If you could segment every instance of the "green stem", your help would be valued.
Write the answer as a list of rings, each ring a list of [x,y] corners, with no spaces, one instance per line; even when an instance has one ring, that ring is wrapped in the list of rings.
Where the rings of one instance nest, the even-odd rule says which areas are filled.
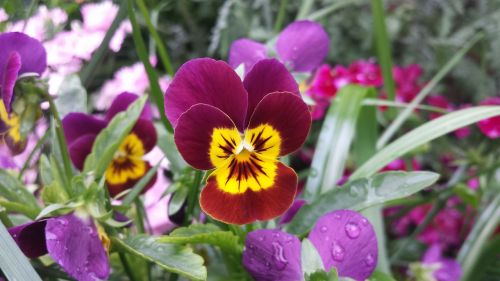
[[[193,212],[196,205],[198,195],[200,186],[203,178],[203,172],[198,170],[195,170],[191,188],[190,188],[187,200],[187,211],[185,217],[184,225],[185,225],[189,224],[190,218],[191,220],[194,216]]]
[[[395,100],[395,85],[394,80],[392,74],[392,69],[391,46],[390,40],[388,36],[385,20],[384,8],[382,0],[372,0],[372,12],[373,22],[375,37],[375,41],[378,59],[381,66],[384,82],[384,88],[388,96],[388,100]]]
[[[285,17],[287,4],[288,4],[288,0],[281,0],[280,3],[278,14],[275,23],[274,28],[274,32],[277,33],[280,31],[283,25],[283,22]]]
[[[141,201],[140,202],[140,198],[136,198],[134,201],[136,209],[136,215],[137,213],[136,219],[136,223],[137,229],[139,233],[145,233],[144,218],[145,213],[144,211],[144,207]]]
[[[305,19],[310,12],[311,11],[314,0],[303,0],[298,12],[297,17],[296,15],[296,20]]]
[[[14,226],[12,222],[5,211],[6,210],[0,210],[0,221],[8,228],[9,228]]]
[[[463,274],[461,280],[474,280],[471,274],[474,267],[480,257],[481,253],[484,248],[485,244],[493,233],[500,222],[500,193],[497,193],[491,202],[480,215],[457,256],[457,260],[461,265]]]
[[[18,175],[18,179],[21,180],[25,171],[27,170],[33,158],[36,153],[41,147],[45,142],[45,141],[49,134],[49,130],[47,130],[44,134],[38,141],[26,160],[23,164],[23,165]]]
[[[125,254],[123,253],[118,253],[119,255],[119,257],[124,269],[131,281],[140,281],[136,279],[132,269],[127,259]]]
[[[154,40],[157,49],[161,60],[165,68],[168,75],[172,77],[174,75],[174,71],[169,57],[166,49],[155,27],[152,22],[147,8],[143,0],[136,0],[136,3],[145,21],[149,31]]]

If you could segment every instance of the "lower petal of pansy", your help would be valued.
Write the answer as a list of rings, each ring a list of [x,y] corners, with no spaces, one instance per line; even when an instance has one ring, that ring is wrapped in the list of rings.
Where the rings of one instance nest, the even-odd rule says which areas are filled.
[[[326,271],[330,271],[332,267],[336,268],[340,277],[348,277],[358,281],[363,281],[371,276],[377,264],[378,253],[377,240],[374,230],[369,221],[357,212],[349,210],[337,210],[329,213],[321,217],[315,224],[308,237],[317,250],[321,257]]]
[[[208,170],[220,165],[233,154],[236,148],[241,143],[241,137],[235,125],[226,114],[216,107],[205,104],[198,104],[191,107],[190,109],[180,116],[174,135],[175,142],[178,149],[183,158],[192,166],[197,169],[204,170]]]
[[[26,256],[30,258],[35,258],[47,254],[47,249],[45,241],[45,230],[47,219],[31,222],[25,224],[10,228],[8,230],[10,234],[13,238],[19,247]]]
[[[11,113],[9,117],[5,120],[2,119],[1,123],[5,122],[7,127],[7,131],[3,135],[3,140],[13,155],[17,155],[24,151],[27,144],[27,140],[21,136],[20,131],[20,119],[15,113]]]
[[[96,227],[92,221],[80,218],[72,214],[68,214],[60,217],[49,219],[45,228],[46,243],[49,255],[72,277],[80,281],[93,281],[101,279],[107,279],[110,272],[110,266],[108,256],[100,239]]]
[[[215,219],[230,224],[245,224],[253,222],[257,220],[268,220],[276,217],[284,213],[291,205],[295,196],[297,188],[297,176],[292,169],[278,162],[274,162],[276,169],[274,178],[270,181],[266,183],[267,187],[257,185],[253,186],[247,184],[256,182],[255,178],[251,179],[250,173],[247,174],[248,178],[244,181],[243,168],[236,174],[236,180],[239,174],[242,181],[239,185],[241,187],[243,183],[249,185],[245,190],[238,189],[238,183],[234,178],[234,174],[230,179],[231,183],[225,184],[224,178],[218,178],[217,174],[221,171],[215,172],[210,176],[204,189],[202,190],[200,198],[200,204],[203,211]]]
[[[301,265],[301,241],[295,236],[279,230],[261,229],[249,233],[246,238],[245,247],[243,254],[243,264],[245,268],[252,276],[256,281],[298,281],[303,280],[303,275]]]
[[[125,181],[117,181],[111,182],[107,179],[106,183],[108,187],[109,193],[113,197],[128,189],[132,188],[152,167],[148,162],[141,160],[140,168],[142,173],[132,174],[140,170],[136,170],[135,172],[128,171],[121,171],[125,176],[121,178]],[[143,193],[150,189],[155,183],[157,179],[157,175],[156,173],[143,189],[141,193]],[[126,173],[131,172],[128,174]],[[144,169],[141,168],[144,167]],[[107,174],[106,172],[106,178]]]

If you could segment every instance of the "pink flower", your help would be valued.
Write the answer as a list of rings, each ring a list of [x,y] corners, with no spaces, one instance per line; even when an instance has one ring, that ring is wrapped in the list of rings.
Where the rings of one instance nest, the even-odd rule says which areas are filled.
[[[354,62],[349,66],[348,70],[352,83],[361,85],[366,86],[371,86],[378,87],[382,86],[383,82],[383,78],[381,72],[380,66],[372,59],[367,60],[359,60]]]
[[[481,132],[491,139],[496,139],[500,137],[500,116],[495,116],[497,117],[494,117],[482,120],[477,123],[479,128]],[[481,105],[500,105],[500,97],[490,97],[481,102]]]
[[[413,167],[407,167],[407,163],[402,159],[396,159],[390,163],[385,167],[381,170],[382,172],[389,171],[405,171],[410,170],[417,171],[421,169],[421,165],[420,164],[416,159],[412,159],[411,162],[411,166]]]
[[[0,22],[2,22],[8,20],[9,16],[2,7],[1,9],[0,7]]]
[[[23,20],[13,23],[14,24],[6,29],[11,32],[15,31],[22,32],[40,41],[43,41],[50,38],[54,34],[51,34],[52,30],[57,27],[67,22],[67,15],[65,11],[59,8],[49,9],[45,6],[40,6],[36,14],[27,20],[26,22]],[[0,22],[1,20],[1,16],[0,14]]]
[[[414,99],[422,87],[418,81],[422,73],[421,67],[417,64],[412,64],[405,67],[397,66],[393,68],[393,74],[396,85],[396,95],[398,100],[402,102],[409,102]]]
[[[428,105],[447,110],[453,110],[453,107],[445,97],[441,95],[429,95],[426,100]],[[431,112],[429,116],[431,120],[435,119],[441,116],[443,114],[435,112]]]

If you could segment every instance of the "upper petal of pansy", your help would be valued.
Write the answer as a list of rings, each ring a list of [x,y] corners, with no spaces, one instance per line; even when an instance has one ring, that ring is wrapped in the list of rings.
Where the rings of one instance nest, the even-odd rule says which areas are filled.
[[[309,234],[309,238],[316,248],[322,259],[327,272],[334,266],[341,277],[349,277],[359,281],[363,281],[371,275],[377,264],[378,252],[376,235],[369,221],[357,212],[349,210],[341,210],[327,213],[319,219]]]
[[[117,114],[123,111],[127,110],[128,107],[140,97],[138,95],[126,92],[123,92],[116,97],[113,101],[110,107],[106,113],[105,120],[109,121]],[[141,113],[140,118],[151,120],[152,118],[152,111],[150,103],[146,103]]]
[[[4,77],[4,72],[8,59],[12,52],[17,52],[20,56],[22,65],[19,71],[19,75],[25,73],[33,72],[41,75],[46,68],[47,64],[46,52],[42,44],[37,40],[22,33],[16,32],[12,32],[10,33],[6,33],[0,34],[0,77]]]
[[[257,281],[298,281],[303,280],[303,275],[301,267],[301,243],[298,238],[293,235],[287,233],[279,230],[261,229],[249,233],[246,238],[245,247],[243,254],[243,264],[245,268],[252,276]]]
[[[102,129],[106,127],[106,123],[105,121],[84,113],[70,113],[63,118],[62,123],[63,128],[65,137],[69,146],[77,139],[85,135],[97,135]]]
[[[174,127],[177,126],[179,117],[192,106],[199,103],[207,104],[215,107],[227,114],[241,131],[243,131],[248,101],[248,95],[239,77],[229,65],[222,61],[218,61],[208,58],[192,59],[181,66],[165,93],[165,112],[167,117]]]
[[[242,38],[234,41],[231,45],[229,52],[229,59],[228,61],[230,66],[235,69],[241,64],[243,63],[245,68],[245,73],[248,73],[256,63],[260,60],[267,58],[267,50],[265,45],[261,43],[245,38]]]
[[[94,281],[97,279],[107,279],[110,272],[110,266],[107,254],[100,239],[95,224],[90,220],[82,219],[72,214],[62,216],[48,220],[45,233],[48,252],[53,259],[70,275],[74,278],[80,281]]]
[[[251,223],[257,220],[268,220],[276,217],[284,213],[291,205],[295,196],[297,188],[297,176],[292,169],[276,161],[277,162],[259,164],[237,163],[219,168],[209,177],[200,197],[200,205],[203,211],[215,219],[228,224],[244,224]],[[255,181],[258,176],[261,180],[259,182]],[[267,166],[262,168],[261,164]],[[229,170],[234,166],[233,170]]]
[[[287,26],[280,34],[277,40],[276,47],[277,53],[280,59],[288,66],[295,71],[304,72],[310,71],[318,67],[323,61],[328,53],[329,45],[329,39],[328,35],[321,25],[312,21],[306,20],[297,21]]]
[[[70,157],[72,162],[77,169],[81,170],[84,168],[84,164],[87,157],[92,151],[92,147],[96,137],[96,135],[92,134],[88,134],[78,138],[69,144],[68,148]]]
[[[46,219],[42,220],[31,222],[25,224],[10,228],[8,230],[10,234],[13,238],[19,247],[26,256],[30,258],[34,258],[47,254],[47,249],[45,241],[45,229],[47,221]]]
[[[231,156],[241,141],[241,137],[230,117],[216,107],[204,104],[198,104],[191,107],[190,109],[180,116],[178,123],[175,129],[174,138],[176,145],[180,153],[187,163],[197,169],[204,170],[209,170],[219,165]]]
[[[248,106],[246,122],[248,122],[258,103],[268,94],[275,92],[289,92],[300,96],[298,85],[293,77],[283,64],[275,59],[266,59],[258,62],[245,77],[244,82],[244,86],[248,93]]]
[[[152,150],[155,146],[157,142],[157,135],[156,130],[152,121],[145,119],[139,118],[141,119],[138,119],[131,132],[137,135],[140,140],[142,143],[144,148],[144,152],[146,153]]]
[[[7,111],[10,113],[11,109],[11,104],[13,92],[18,75],[19,71],[21,67],[21,58],[18,52],[12,52],[8,57],[7,62],[5,66],[5,71],[3,72],[3,76],[0,76],[1,81],[0,88],[2,100]]]
[[[256,107],[248,126],[247,132],[251,129],[258,127],[272,129],[278,133],[280,142],[279,155],[281,156],[286,155],[298,149],[305,141],[311,125],[311,116],[307,106],[304,102],[301,97],[291,93],[285,92],[277,92],[266,95]],[[245,137],[255,148],[258,143],[252,140],[252,134],[247,133]],[[254,138],[255,141],[260,138]],[[266,146],[262,146],[267,150]]]

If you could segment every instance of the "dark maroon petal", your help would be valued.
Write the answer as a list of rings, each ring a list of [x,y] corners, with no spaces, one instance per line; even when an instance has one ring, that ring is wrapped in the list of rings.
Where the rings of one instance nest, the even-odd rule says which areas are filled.
[[[295,215],[306,202],[305,200],[301,199],[297,199],[281,218],[279,222],[281,224],[285,224],[291,221]]]
[[[180,153],[187,163],[197,169],[204,170],[208,170],[214,168],[214,166],[210,159],[209,151],[213,132],[215,128],[222,128],[235,129],[235,125],[227,115],[219,109],[209,105],[203,104],[198,104],[191,107],[190,109],[180,116],[177,126],[174,132],[174,139],[177,147]]]
[[[305,72],[311,71],[320,66],[328,53],[329,45],[329,36],[320,24],[306,20],[297,21],[287,26],[281,33],[278,38],[276,45],[277,54],[282,61],[294,71]]]
[[[309,234],[309,238],[318,251],[323,261],[326,271],[328,271],[333,267],[337,268],[340,277],[351,277],[356,280],[363,281],[371,275],[377,264],[378,252],[376,235],[369,221],[360,214],[354,211],[348,210],[339,210],[327,214],[321,217]]]
[[[6,110],[10,113],[11,109],[11,105],[14,87],[18,76],[19,71],[21,67],[21,58],[18,52],[12,52],[9,56],[3,73],[3,77],[0,77],[2,83],[0,86],[2,100],[5,106]]]
[[[111,105],[106,114],[105,119],[109,122],[117,113],[127,110],[128,106],[138,99],[139,97],[138,95],[126,92],[123,92],[116,97],[113,101]],[[152,120],[152,110],[150,104],[146,103],[142,112],[141,113],[140,118]]]
[[[248,101],[248,95],[239,77],[229,65],[222,61],[218,61],[207,58],[200,58],[191,60],[182,65],[173,79],[165,94],[165,112],[167,117],[174,127],[177,126],[179,117],[193,105],[201,103],[210,105],[219,109],[228,115],[234,122],[240,131],[243,131]]]
[[[141,119],[143,118],[139,119],[138,119],[135,125],[132,130],[133,134],[134,132],[142,142],[144,147],[145,153],[149,152],[153,149],[157,142],[157,133],[155,128],[153,122],[147,119]]]
[[[19,75],[31,72],[41,75],[45,70],[47,65],[46,52],[42,44],[37,40],[22,33],[16,32],[6,33],[0,34],[0,77],[3,77],[3,72],[7,63],[8,59],[12,52],[17,52],[20,56],[22,65],[19,71]]]
[[[248,106],[246,122],[248,122],[258,103],[268,94],[275,92],[289,92],[300,96],[298,85],[293,77],[282,63],[275,59],[266,59],[258,62],[247,75],[244,80],[244,86],[248,93]]]
[[[281,142],[280,155],[282,156],[290,153],[300,148],[306,139],[311,125],[311,116],[307,106],[303,101],[301,97],[291,93],[285,92],[277,92],[266,95],[257,106],[250,120],[248,128],[254,128],[262,124],[268,124],[280,133]]]
[[[245,268],[252,276],[256,281],[296,281],[303,280],[303,275],[301,267],[301,243],[298,238],[293,235],[278,230],[264,229],[260,229],[249,233],[246,238],[245,249],[243,253],[243,264]]]
[[[89,134],[81,137],[72,142],[68,147],[69,151],[70,157],[74,165],[77,169],[81,170],[83,169],[86,157],[91,153],[92,147],[97,135]]]
[[[47,221],[45,218],[44,220],[36,221],[10,228],[8,230],[10,234],[16,242],[19,247],[26,256],[30,258],[35,258],[47,254],[47,249],[45,241],[45,229]]]
[[[70,147],[75,140],[85,135],[97,135],[107,125],[106,121],[99,119],[87,114],[81,113],[70,113],[66,115],[62,121],[62,124],[66,141]]]
[[[107,254],[100,239],[95,224],[90,220],[82,219],[72,214],[62,216],[48,220],[45,233],[48,252],[51,257],[70,275],[74,278],[80,281],[94,281],[97,279],[107,279],[110,272],[110,266]]]
[[[242,38],[237,40],[232,43],[229,52],[229,64],[232,68],[236,69],[239,65],[243,63],[245,68],[245,73],[248,73],[256,63],[260,60],[267,58],[267,50],[265,45],[255,41],[246,38]]]

